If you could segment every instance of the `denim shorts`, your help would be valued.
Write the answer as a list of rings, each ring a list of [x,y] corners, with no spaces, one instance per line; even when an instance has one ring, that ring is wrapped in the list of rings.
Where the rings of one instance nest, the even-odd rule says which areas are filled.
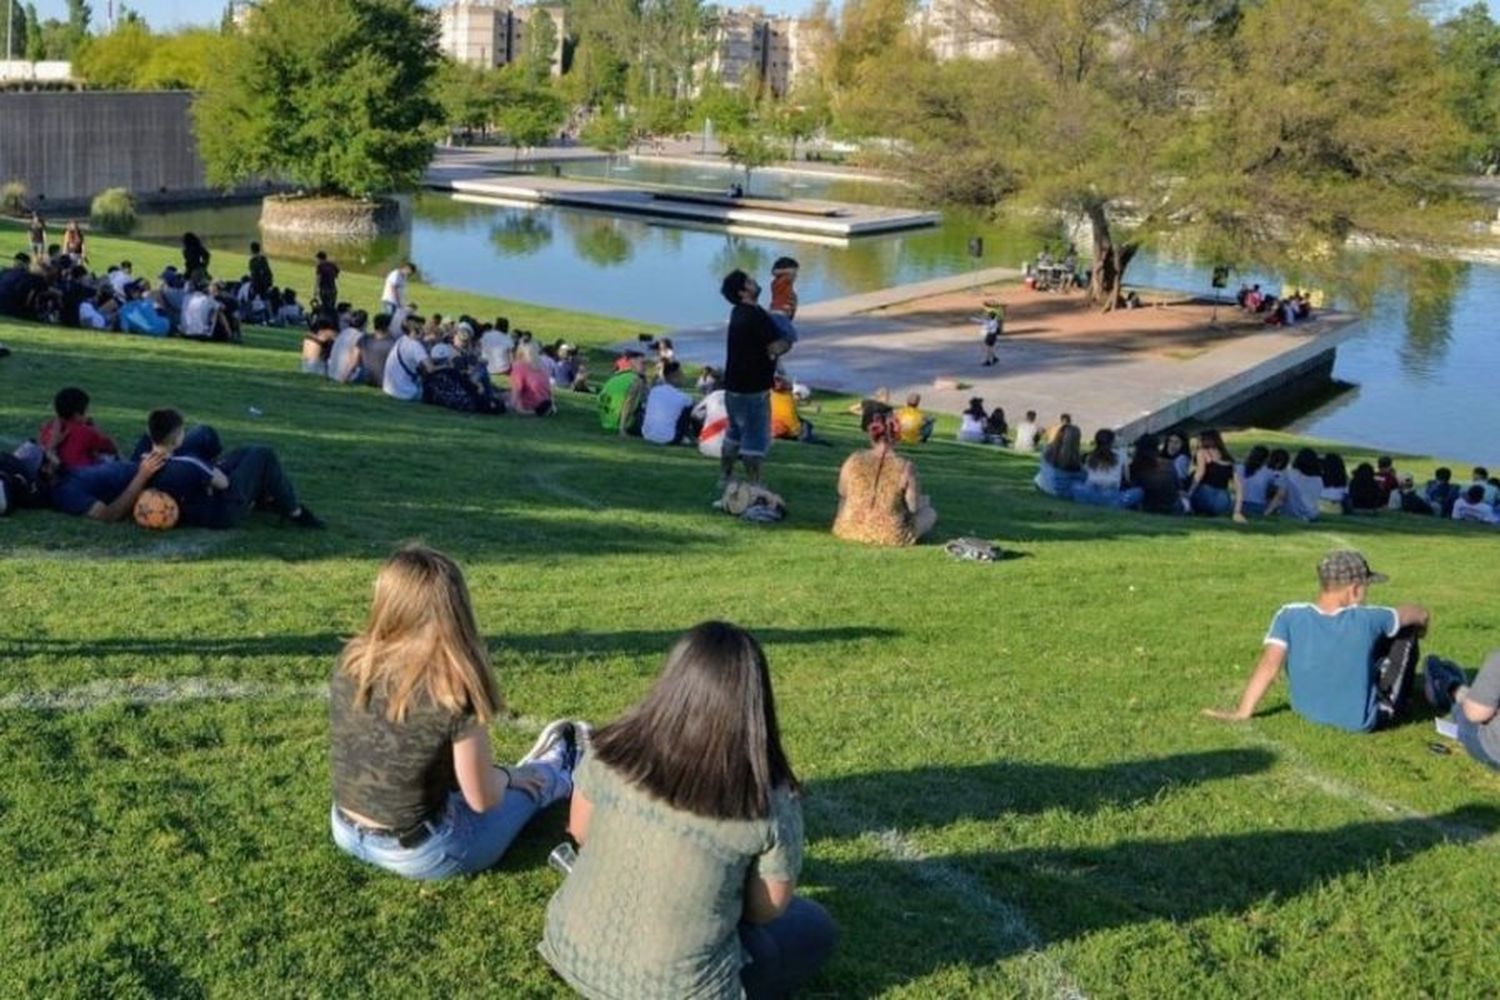
[[[734,455],[754,459],[763,458],[769,451],[771,439],[771,415],[769,391],[745,394],[725,391],[724,401],[728,419],[728,426],[724,438],[724,456]]]

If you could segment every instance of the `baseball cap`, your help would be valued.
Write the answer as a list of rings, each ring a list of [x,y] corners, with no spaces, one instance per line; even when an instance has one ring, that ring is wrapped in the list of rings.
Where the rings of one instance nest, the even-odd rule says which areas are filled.
[[[1327,554],[1320,562],[1318,572],[1320,583],[1325,587],[1341,586],[1355,584],[1383,583],[1388,581],[1388,577],[1372,570],[1364,556],[1359,552],[1351,550],[1337,550]]]

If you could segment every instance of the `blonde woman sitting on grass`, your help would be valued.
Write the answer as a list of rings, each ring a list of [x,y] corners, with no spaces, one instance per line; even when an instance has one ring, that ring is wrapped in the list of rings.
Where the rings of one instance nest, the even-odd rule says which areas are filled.
[[[901,433],[899,419],[893,414],[877,414],[872,417],[867,429],[871,442],[871,448],[850,455],[841,469],[838,486],[840,501],[833,532],[837,537],[876,545],[911,546],[934,529],[937,516],[927,497],[922,495],[914,464],[894,452],[894,443]]]
[[[370,618],[364,630],[348,642],[334,669],[330,692],[333,839],[351,856],[407,878],[436,879],[486,870],[500,858],[521,829],[540,809],[570,796],[580,724],[562,719],[549,725],[518,767],[496,766],[487,730],[502,703],[461,570],[448,557],[423,546],[410,546],[390,557],[378,575]]]

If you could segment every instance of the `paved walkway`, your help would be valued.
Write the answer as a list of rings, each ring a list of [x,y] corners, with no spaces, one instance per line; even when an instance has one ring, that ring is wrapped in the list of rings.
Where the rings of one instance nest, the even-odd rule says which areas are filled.
[[[1210,306],[1185,303],[1102,315],[1082,304],[1082,296],[1049,296],[1015,287],[976,289],[976,277],[986,284],[1015,273],[995,270],[811,305],[799,314],[800,341],[785,363],[792,376],[819,389],[862,395],[884,385],[898,401],[909,392],[921,393],[925,409],[958,414],[977,395],[990,407],[1002,406],[1013,424],[1029,408],[1049,422],[1065,411],[1088,430],[1108,425],[1127,437],[1171,426],[1244,393],[1276,384],[1335,348],[1351,332],[1356,317],[1337,313],[1284,331],[1239,319],[1232,305],[1220,309],[1221,326],[1209,327]],[[716,324],[671,333],[679,357],[692,364],[723,364],[724,327]],[[999,295],[1008,304],[1007,332],[999,344],[999,365],[983,368],[979,317],[984,299]]]

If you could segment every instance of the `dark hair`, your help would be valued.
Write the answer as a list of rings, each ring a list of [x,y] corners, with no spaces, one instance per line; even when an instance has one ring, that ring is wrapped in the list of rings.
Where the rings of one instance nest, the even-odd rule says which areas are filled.
[[[320,250],[315,253],[315,259],[319,261],[324,261],[327,259],[327,255],[325,251]]]
[[[725,276],[721,284],[721,294],[730,304],[735,305],[740,303],[740,295],[751,280],[748,274],[740,269],[735,269]]]
[[[1473,485],[1466,491],[1465,496],[1466,501],[1471,504],[1475,504],[1482,503],[1485,495],[1485,491],[1482,485]]]
[[[1118,463],[1118,458],[1114,451],[1116,436],[1113,430],[1103,428],[1095,432],[1093,448],[1085,461],[1088,468],[1098,470],[1115,468]]]
[[[1270,453],[1264,445],[1255,445],[1251,449],[1246,458],[1243,471],[1246,476],[1252,475],[1268,464]]]
[[[680,363],[673,361],[667,361],[662,368],[662,373],[664,377],[671,377],[677,375],[680,371]]]
[[[783,256],[776,259],[772,266],[773,271],[789,268],[792,269],[800,269],[800,265],[795,259],[788,256]]]
[[[260,254],[262,249],[261,244],[257,241],[252,241],[250,244],[250,250],[252,254]]]
[[[1201,431],[1199,435],[1199,449],[1211,449],[1217,452],[1221,461],[1232,463],[1234,459],[1224,443],[1221,433],[1217,429],[1209,428]]]
[[[391,314],[385,313],[381,313],[374,316],[373,325],[374,330],[382,332],[388,332],[390,328],[392,318]]]
[[[1130,478],[1134,480],[1138,479],[1138,473],[1156,470],[1160,462],[1160,443],[1155,434],[1146,433],[1138,437],[1135,442],[1132,460],[1130,467]]]
[[[1435,470],[1435,479],[1439,482],[1447,483],[1452,479],[1452,470],[1446,467],[1441,467]]]
[[[1483,480],[1488,478],[1488,470],[1484,467],[1475,467],[1473,470],[1473,478]]]
[[[500,316],[495,319],[494,329],[501,333],[510,333],[510,323],[507,317]]]
[[[1329,452],[1324,457],[1322,461],[1322,469],[1323,479],[1326,487],[1335,488],[1346,488],[1349,480],[1347,469],[1342,456],[1337,453]]]
[[[986,422],[986,428],[989,433],[1004,435],[1008,429],[1005,413],[1002,407],[996,407],[990,414]]]
[[[1377,460],[1377,465],[1379,469],[1384,470],[1393,466],[1393,459],[1389,456],[1380,456]]]
[[[770,814],[773,790],[783,785],[795,791],[799,786],[782,746],[768,666],[762,649],[749,633],[729,623],[712,621],[697,625],[677,641],[667,657],[660,676],[647,694],[620,718],[600,729],[593,739],[593,751],[599,762],[619,773],[627,781],[675,809],[711,819],[762,819]]]
[[[1028,410],[1025,414],[1025,420],[1034,422],[1037,416],[1036,411],[1032,410]]]
[[[1293,469],[1304,475],[1321,478],[1323,473],[1323,462],[1312,448],[1302,448],[1297,454],[1292,464]]]
[[[149,413],[147,424],[148,434],[153,443],[159,445],[163,444],[184,425],[184,419],[178,410],[168,408],[154,410]]]
[[[888,406],[882,406],[870,413],[865,429],[872,445],[883,443],[893,443],[900,435],[899,421],[895,418],[893,409]]]
[[[978,420],[987,420],[987,415],[982,398],[978,397],[972,397],[965,412],[969,416],[973,417]]]
[[[1168,445],[1174,438],[1181,443],[1181,449],[1180,454],[1187,454],[1189,451],[1189,442],[1187,436],[1181,432],[1173,430],[1162,436],[1160,453],[1163,458],[1172,459],[1176,457],[1168,453]]]
[[[1076,472],[1081,470],[1081,430],[1072,423],[1062,426],[1055,439],[1045,448],[1044,458],[1047,463],[1060,471]]]
[[[1272,470],[1278,472],[1285,470],[1290,463],[1290,456],[1288,451],[1282,448],[1278,448],[1271,451],[1266,464]]]
[[[1072,422],[1072,418],[1071,414],[1067,412],[1060,413],[1060,424],[1065,425],[1070,425]]]
[[[53,403],[55,412],[58,418],[65,420],[84,415],[90,404],[90,398],[86,391],[76,387],[65,387],[56,393]]]

